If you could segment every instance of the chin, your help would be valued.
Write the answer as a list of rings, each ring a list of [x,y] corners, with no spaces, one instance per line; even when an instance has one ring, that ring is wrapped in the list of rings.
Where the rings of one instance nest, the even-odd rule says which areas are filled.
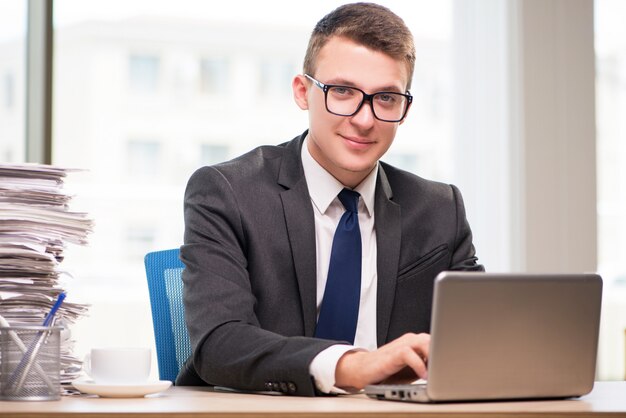
[[[380,157],[379,154],[373,155],[369,152],[367,156],[363,155],[356,155],[352,154],[345,157],[343,167],[350,171],[358,172],[367,171],[371,170],[376,164]]]
[[[359,173],[368,174],[376,164],[376,161],[372,162],[364,163],[362,162],[358,164],[344,164],[340,167],[344,170],[348,172],[356,174]]]

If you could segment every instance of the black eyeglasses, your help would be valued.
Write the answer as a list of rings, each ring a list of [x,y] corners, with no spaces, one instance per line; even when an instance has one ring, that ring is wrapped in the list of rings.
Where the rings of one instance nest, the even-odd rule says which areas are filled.
[[[377,92],[369,95],[359,88],[339,85],[324,84],[307,74],[303,75],[309,79],[324,92],[326,110],[330,113],[341,116],[352,116],[358,113],[364,103],[369,101],[374,117],[377,119],[386,122],[399,122],[403,120],[413,99],[409,92],[405,94],[394,92]]]

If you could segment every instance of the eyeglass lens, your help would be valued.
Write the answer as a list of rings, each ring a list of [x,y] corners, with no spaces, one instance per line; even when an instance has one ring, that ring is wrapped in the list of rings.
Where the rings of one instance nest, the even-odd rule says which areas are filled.
[[[347,87],[339,86],[333,86],[328,89],[326,100],[326,104],[329,111],[338,115],[349,116],[355,114],[362,102],[365,98],[364,93],[359,90]],[[375,93],[371,99],[374,115],[378,118],[383,120],[396,121],[401,120],[406,109],[407,99],[405,95],[389,92]]]

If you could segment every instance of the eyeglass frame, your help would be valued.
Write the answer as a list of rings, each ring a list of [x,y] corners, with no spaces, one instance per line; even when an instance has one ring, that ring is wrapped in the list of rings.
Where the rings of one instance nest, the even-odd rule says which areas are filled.
[[[308,74],[302,74],[307,78],[312,81],[314,85],[323,90],[325,101],[325,109],[330,113],[339,116],[349,117],[353,116],[359,112],[365,102],[369,102],[372,113],[375,119],[385,122],[394,123],[401,122],[405,118],[413,99],[413,97],[407,89],[407,93],[402,93],[387,91],[382,91],[368,94],[359,88],[351,86],[332,84],[326,84],[314,78]],[[361,101],[354,112],[350,114],[342,114],[331,111],[328,106],[328,91],[335,87],[339,87],[346,88],[358,91],[362,93],[363,97]],[[382,94],[392,94],[404,96],[407,100],[404,110],[400,119],[395,119],[391,120],[383,119],[377,116],[373,104],[373,99],[375,96]]]

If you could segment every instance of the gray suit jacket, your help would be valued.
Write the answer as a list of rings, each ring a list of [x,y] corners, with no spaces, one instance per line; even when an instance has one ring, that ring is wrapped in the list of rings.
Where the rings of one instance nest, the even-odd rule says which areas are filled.
[[[232,161],[200,169],[189,179],[184,202],[185,234],[180,256],[186,267],[183,273],[186,320],[193,349],[193,356],[182,369],[176,384],[205,383],[247,390],[278,390],[286,393],[308,396],[315,395],[315,386],[308,372],[309,364],[318,353],[337,342],[313,338],[316,322],[316,252],[314,216],[300,157],[305,134],[281,145],[260,147]],[[454,186],[428,181],[381,162],[375,194],[375,225],[378,252],[377,325],[377,342],[381,345],[408,332],[429,332],[434,277],[443,270],[483,270],[477,263],[471,235],[460,193]]]

